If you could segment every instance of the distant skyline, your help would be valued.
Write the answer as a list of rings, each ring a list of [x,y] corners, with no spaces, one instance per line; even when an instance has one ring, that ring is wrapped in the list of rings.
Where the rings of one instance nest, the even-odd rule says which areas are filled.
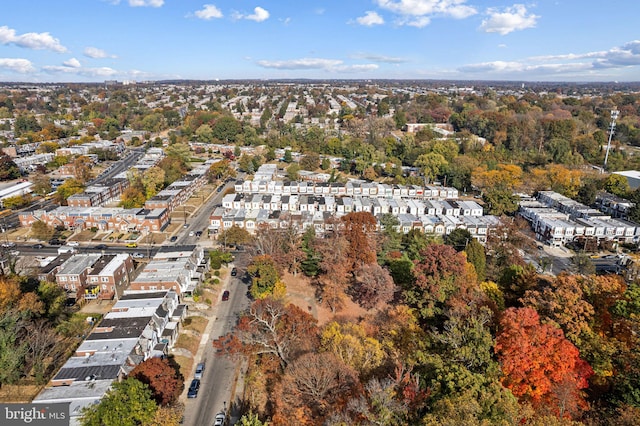
[[[101,82],[105,80],[134,81],[177,79],[414,79],[608,82],[640,81],[640,33],[637,22],[640,11],[640,2],[636,0],[541,0],[529,3],[497,0],[232,0],[6,0],[0,15],[0,82]]]

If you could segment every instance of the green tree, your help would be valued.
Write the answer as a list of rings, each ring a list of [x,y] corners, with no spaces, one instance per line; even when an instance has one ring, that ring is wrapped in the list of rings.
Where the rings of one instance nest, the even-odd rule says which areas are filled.
[[[196,131],[196,139],[200,142],[204,142],[208,143],[212,142],[214,135],[213,137],[213,132],[211,128],[208,124],[202,124]]]
[[[242,124],[232,116],[223,116],[216,121],[212,128],[212,133],[213,137],[225,143],[232,143],[236,141],[237,137],[242,131]]]
[[[319,154],[315,153],[310,153],[300,158],[300,168],[304,170],[313,171],[320,167],[320,158]]]
[[[300,167],[297,163],[293,163],[288,166],[286,170],[287,174],[287,178],[292,181],[297,181],[299,177]]]
[[[617,174],[611,174],[605,181],[604,189],[608,192],[612,194],[616,195],[620,197],[626,197],[630,190],[627,178],[621,175]]]
[[[136,426],[151,422],[158,407],[151,397],[151,392],[147,385],[133,378],[128,378],[121,382],[114,382],[111,390],[101,399],[100,403],[84,408],[82,414],[80,421],[83,426]]]
[[[460,252],[465,250],[467,246],[473,238],[468,230],[460,228],[457,228],[447,235],[444,240],[445,244],[452,246],[456,251]]]
[[[242,416],[235,425],[242,426],[267,426],[267,423],[260,421],[258,415],[250,411]]]
[[[250,233],[243,228],[238,227],[236,224],[231,227],[226,229],[219,233],[217,238],[218,242],[223,244],[225,248],[229,245],[239,246],[251,243],[254,240]]]
[[[444,156],[434,152],[430,152],[432,153],[423,154],[418,157],[415,162],[415,166],[419,167],[426,178],[430,181],[434,180],[446,167],[448,163]]]
[[[291,150],[288,149],[284,151],[284,154],[283,161],[287,163],[291,163],[293,160]]]
[[[250,265],[248,266],[247,271],[252,277],[252,285],[250,291],[252,296],[256,299],[262,299],[273,294],[276,285],[279,281],[279,276],[274,259],[267,255],[261,255],[255,257]]]
[[[191,151],[189,145],[186,143],[177,143],[169,145],[165,149],[165,153],[167,157],[173,158],[181,160],[185,164],[190,160],[191,156]]]
[[[24,364],[29,345],[28,342],[21,338],[19,331],[24,325],[18,315],[6,310],[0,314],[0,385],[16,383],[22,374]]]
[[[2,155],[0,158],[0,181],[16,179],[20,177],[21,173],[19,168],[13,160],[7,155]]]
[[[471,239],[469,243],[465,249],[467,256],[467,261],[473,265],[475,269],[477,276],[478,281],[481,282],[485,280],[486,276],[486,256],[484,246],[475,239]]]

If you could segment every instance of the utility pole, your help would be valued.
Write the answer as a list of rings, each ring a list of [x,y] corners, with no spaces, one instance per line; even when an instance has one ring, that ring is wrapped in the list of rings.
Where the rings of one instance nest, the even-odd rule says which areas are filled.
[[[611,120],[609,131],[609,135],[607,147],[603,166],[603,171],[606,170],[609,153],[612,139],[615,130],[616,120],[617,119],[619,115],[619,111],[617,110],[612,110],[610,114]]]

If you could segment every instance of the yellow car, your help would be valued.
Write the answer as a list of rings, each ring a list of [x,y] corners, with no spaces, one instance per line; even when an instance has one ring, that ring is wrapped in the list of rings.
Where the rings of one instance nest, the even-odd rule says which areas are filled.
[[[137,247],[137,243],[128,243],[127,242],[126,247],[131,248],[135,248]]]

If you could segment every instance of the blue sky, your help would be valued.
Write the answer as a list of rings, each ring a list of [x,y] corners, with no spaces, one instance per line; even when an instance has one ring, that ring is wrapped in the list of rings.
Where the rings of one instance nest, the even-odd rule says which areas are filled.
[[[106,80],[215,79],[341,78],[356,79],[464,79],[546,81],[640,81],[640,0],[540,0],[530,3],[495,0],[158,0],[4,0],[0,17],[0,81],[53,82],[98,82]]]

